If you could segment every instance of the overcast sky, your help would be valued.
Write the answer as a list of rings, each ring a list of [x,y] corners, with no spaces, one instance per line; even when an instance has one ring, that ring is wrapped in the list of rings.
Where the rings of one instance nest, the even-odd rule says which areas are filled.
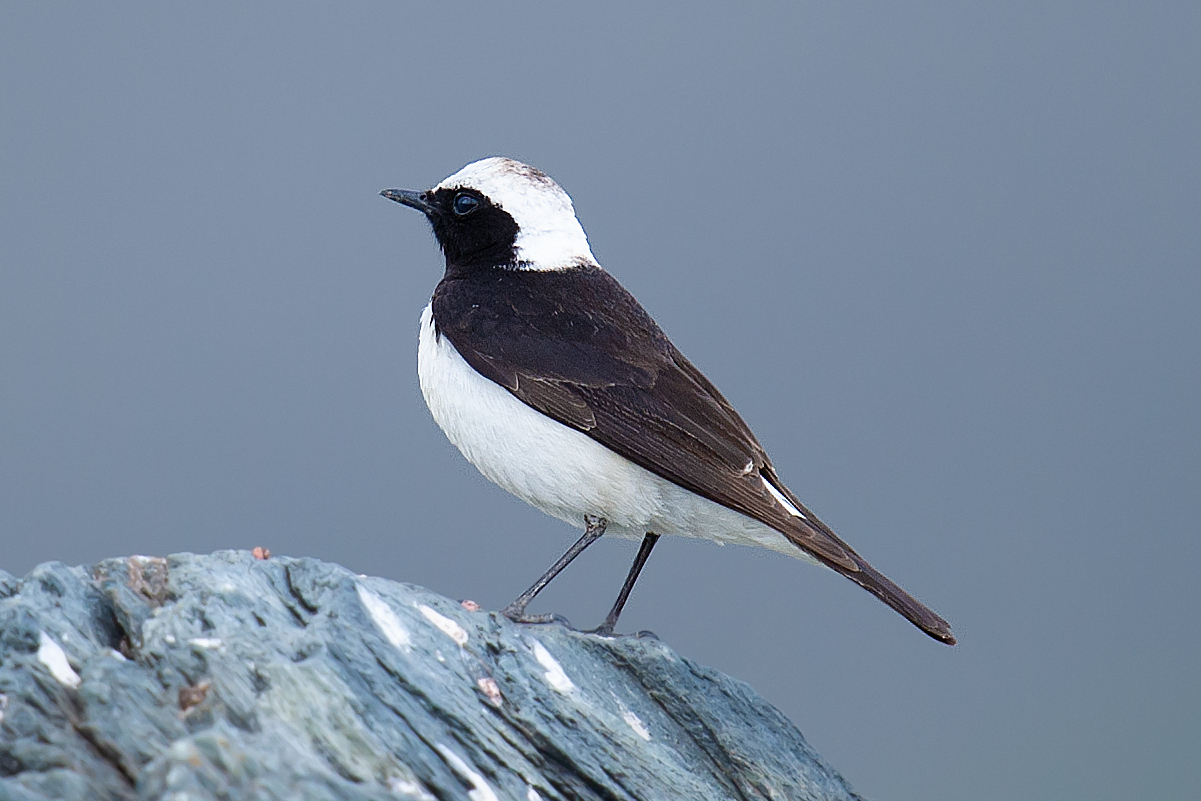
[[[276,554],[311,555],[499,609],[525,588],[577,535],[483,481],[433,425],[414,375],[417,317],[442,272],[437,246],[420,216],[376,196],[383,187],[426,188],[480,156],[507,154],[544,168],[572,195],[595,254],[742,412],[795,492],[872,563],[951,620],[962,645],[941,647],[842,577],[782,556],[676,539],[660,543],[621,623],[624,630],[651,629],[682,654],[746,680],[786,713],[863,795],[877,800],[1201,797],[1201,539],[1201,5],[1194,3],[878,3],[761,6],[524,4],[155,4],[102,7],[5,3],[0,31],[0,567],[20,576],[41,561],[268,546]],[[531,611],[559,611],[584,628],[603,619],[637,546],[602,540],[553,584]]]

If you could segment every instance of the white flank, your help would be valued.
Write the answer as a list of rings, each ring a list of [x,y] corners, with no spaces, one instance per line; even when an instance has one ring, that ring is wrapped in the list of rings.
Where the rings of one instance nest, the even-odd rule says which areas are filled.
[[[0,723],[4,722],[3,721],[8,702],[8,697],[5,693],[0,693]]]
[[[542,796],[531,786],[527,785],[527,792],[526,797],[527,801],[543,801]]]
[[[517,258],[523,268],[537,270],[561,270],[582,262],[596,263],[583,229],[576,217],[571,199],[561,187],[546,175],[512,159],[491,157],[470,164],[440,183],[437,188],[474,188],[513,217],[519,229],[515,244]]]
[[[77,689],[81,682],[81,678],[72,668],[64,651],[60,645],[43,631],[39,635],[40,644],[37,654],[38,660],[49,669],[54,678],[60,683],[73,689]]]
[[[633,711],[625,711],[622,716],[623,719],[638,736],[647,741],[651,740],[651,735],[639,717]]]
[[[124,655],[118,651],[114,649],[109,649],[109,655],[114,659],[118,661],[123,662],[128,661]]]
[[[460,757],[443,744],[437,743],[436,748],[451,767],[463,778],[472,784],[473,789],[468,791],[468,797],[473,801],[500,801],[495,793],[481,776],[470,768],[468,764]]]
[[[387,603],[375,593],[361,584],[356,583],[356,590],[361,602],[384,637],[396,648],[403,651],[407,651],[411,644],[411,638],[395,613]]]
[[[419,605],[419,609],[423,615],[440,630],[461,646],[465,645],[468,639],[468,634],[457,622],[442,615],[427,605]]]
[[[537,660],[546,670],[544,677],[547,682],[552,688],[561,693],[568,693],[576,687],[559,664],[539,640],[534,639],[534,653]]]
[[[421,319],[418,359],[419,384],[432,415],[449,439],[487,479],[544,512],[581,529],[586,514],[605,518],[609,524],[605,535],[640,540],[648,530],[659,534],[705,538],[718,542],[768,548],[801,559],[810,558],[782,534],[756,520],[708,500],[646,470],[585,435],[538,412],[471,368],[447,339],[435,333],[431,307],[427,305]]]

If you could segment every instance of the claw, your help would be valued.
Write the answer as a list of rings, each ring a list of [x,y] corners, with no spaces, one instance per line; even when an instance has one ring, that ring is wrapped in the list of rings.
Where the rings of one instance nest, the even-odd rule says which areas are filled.
[[[548,614],[528,615],[524,613],[524,608],[518,609],[508,607],[500,612],[512,622],[522,624],[535,624],[539,625],[552,624],[558,624],[573,630],[568,620],[564,616],[552,613]]]

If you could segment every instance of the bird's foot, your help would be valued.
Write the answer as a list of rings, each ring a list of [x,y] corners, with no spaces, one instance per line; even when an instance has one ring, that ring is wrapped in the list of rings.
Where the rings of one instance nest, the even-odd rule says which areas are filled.
[[[569,621],[563,616],[556,614],[549,614],[529,615],[525,613],[525,604],[511,604],[500,612],[513,623],[530,624],[559,624],[571,629]]]
[[[643,630],[628,634],[615,634],[613,626],[602,625],[590,630],[582,631],[581,633],[594,635],[607,638],[626,638],[659,640],[658,636],[653,632],[648,630]]]

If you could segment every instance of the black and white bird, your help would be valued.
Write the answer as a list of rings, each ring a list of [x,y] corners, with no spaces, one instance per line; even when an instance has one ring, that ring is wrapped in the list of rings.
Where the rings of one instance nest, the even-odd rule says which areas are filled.
[[[872,567],[813,514],[786,488],[751,430],[713,384],[685,358],[631,294],[597,264],[569,196],[543,172],[505,157],[474,161],[427,192],[390,188],[381,195],[425,213],[445,257],[445,274],[421,316],[418,357],[420,388],[435,420],[453,444],[491,481],[546,513],[586,532],[538,581],[503,611],[512,620],[544,623],[550,616],[527,617],[525,607],[569,562],[604,533],[643,541],[617,600],[598,633],[611,634],[636,579],[660,534],[672,534],[761,547],[824,564],[865,588],[935,639],[955,644],[948,623]]]

